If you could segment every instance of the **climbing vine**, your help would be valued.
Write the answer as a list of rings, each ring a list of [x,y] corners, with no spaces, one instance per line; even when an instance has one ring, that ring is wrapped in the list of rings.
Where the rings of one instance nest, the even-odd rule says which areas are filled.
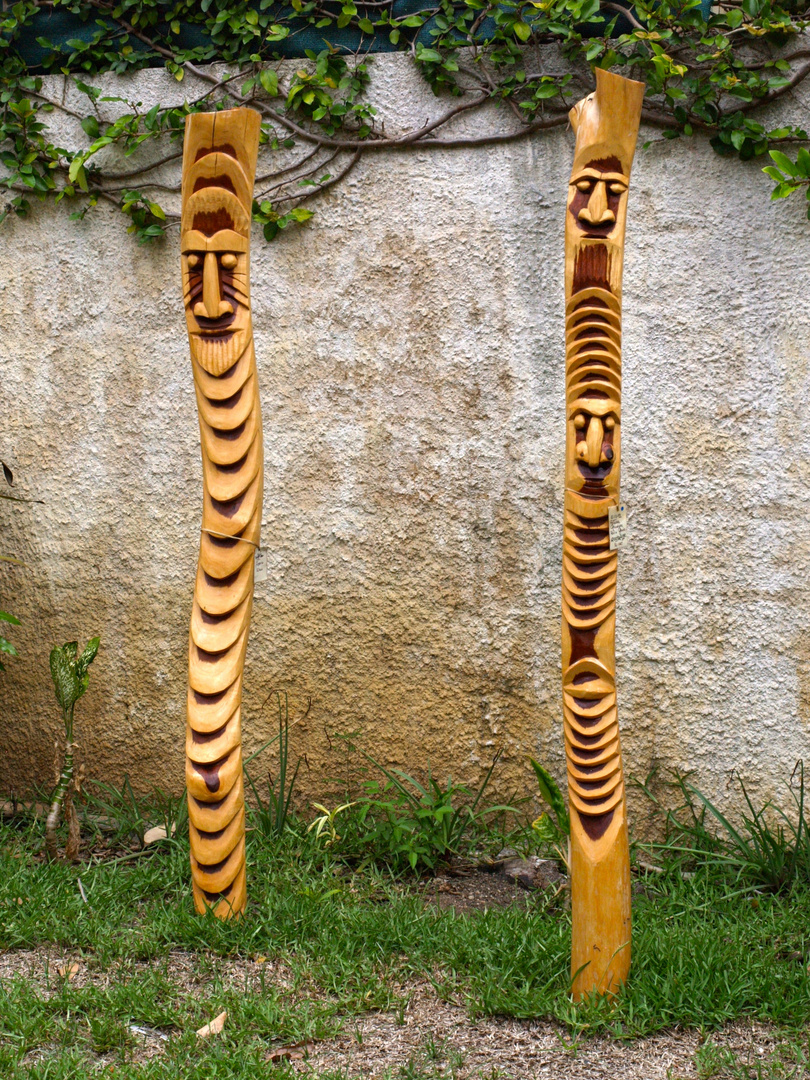
[[[160,237],[178,221],[162,202],[180,187],[166,182],[161,168],[180,158],[184,117],[190,112],[248,104],[262,112],[262,148],[253,214],[271,241],[281,229],[310,218],[315,197],[341,181],[363,155],[413,147],[424,149],[513,141],[566,124],[569,105],[591,86],[590,66],[613,68],[648,84],[643,118],[670,139],[704,134],[716,152],[747,160],[770,152],[774,199],[805,190],[810,218],[810,159],[807,130],[795,125],[768,127],[765,108],[810,76],[810,8],[805,0],[723,0],[709,8],[697,0],[639,0],[632,7],[620,0],[292,0],[286,5],[267,0],[175,0],[21,0],[0,9],[0,142],[5,194],[0,216],[28,214],[34,199],[55,201],[79,219],[100,202],[113,203],[128,219],[128,229],[144,242]],[[375,51],[403,50],[444,105],[436,118],[419,126],[380,120],[369,98]],[[115,94],[96,85],[93,78],[107,71],[121,75],[149,66],[162,66],[188,88],[181,103],[159,103],[146,110],[127,96],[127,80]],[[489,119],[477,134],[457,119],[499,105],[496,128]],[[59,146],[60,114],[71,117],[82,146]],[[81,96],[56,94],[51,75],[65,75]],[[299,66],[279,63],[290,56],[300,56]]]

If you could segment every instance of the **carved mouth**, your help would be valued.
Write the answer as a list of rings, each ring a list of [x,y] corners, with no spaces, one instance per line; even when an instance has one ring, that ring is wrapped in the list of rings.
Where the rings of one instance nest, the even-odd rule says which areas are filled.
[[[197,337],[202,341],[211,342],[227,343],[236,335],[237,331],[219,330],[208,330],[197,333]]]
[[[236,311],[224,315],[217,319],[213,319],[203,316],[199,316],[195,314],[194,318],[201,332],[206,333],[220,333],[228,328],[234,321],[236,317]]]
[[[614,229],[617,223],[613,222],[606,223],[602,225],[592,225],[579,220],[577,223],[584,236],[588,238],[607,238]]]
[[[586,480],[603,481],[612,468],[612,462],[604,462],[597,466],[590,466],[579,461],[577,464],[581,474]]]

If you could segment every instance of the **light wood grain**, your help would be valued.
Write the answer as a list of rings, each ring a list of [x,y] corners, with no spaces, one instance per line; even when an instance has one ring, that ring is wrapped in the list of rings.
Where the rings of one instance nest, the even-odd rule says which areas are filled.
[[[572,108],[570,118],[577,137],[566,214],[566,396],[567,426],[562,608],[563,708],[571,827],[572,952],[571,968],[574,996],[616,992],[629,974],[631,930],[629,859],[624,780],[619,736],[614,643],[618,555],[609,548],[608,508],[618,503],[621,459],[621,289],[628,186],[645,85],[597,69],[596,91]]]
[[[212,908],[219,918],[238,916],[246,904],[244,792],[241,747],[241,687],[252,605],[254,552],[260,533],[263,480],[262,429],[250,311],[249,250],[252,191],[258,148],[260,117],[254,110],[238,109],[187,117],[183,166],[181,242],[183,293],[199,416],[203,473],[203,512],[200,550],[190,628],[186,756],[193,892],[198,912]]]

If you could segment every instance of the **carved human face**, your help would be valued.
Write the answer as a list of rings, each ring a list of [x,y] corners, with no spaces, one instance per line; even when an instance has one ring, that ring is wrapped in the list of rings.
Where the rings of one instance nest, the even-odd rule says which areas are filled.
[[[586,237],[603,238],[612,235],[618,223],[624,224],[629,177],[623,172],[617,157],[593,160],[575,171],[571,178],[569,190],[569,210],[580,232]]]
[[[574,399],[568,410],[568,451],[574,467],[570,475],[582,477],[582,489],[587,492],[618,485],[618,466],[620,458],[620,424],[619,401],[612,394],[590,389]]]
[[[185,309],[191,350],[195,358],[206,371],[213,375],[221,375],[235,364],[246,348],[250,329],[250,305],[248,293],[248,262],[247,239],[227,227],[208,236],[196,229],[190,229],[182,236],[182,265]]]

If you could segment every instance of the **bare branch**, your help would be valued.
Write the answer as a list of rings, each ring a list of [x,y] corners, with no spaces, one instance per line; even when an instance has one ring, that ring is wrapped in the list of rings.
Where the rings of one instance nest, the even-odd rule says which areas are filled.
[[[289,178],[267,189],[260,194],[256,195],[256,199],[269,197],[275,191],[280,190],[289,185],[300,181],[321,171],[329,165],[338,155],[342,151],[336,150],[330,156],[306,172]]]
[[[278,200],[279,203],[290,201],[304,202],[322,193],[342,180],[354,167],[360,159],[363,153],[362,149],[357,149],[353,154],[345,166],[336,174],[322,184],[312,187],[305,194],[298,196],[291,196]]]
[[[178,151],[157,160],[127,172],[110,173],[105,171],[104,176],[105,180],[116,181],[122,180],[137,176],[182,157],[182,151]]]
[[[294,171],[310,160],[323,149],[317,144],[312,150],[297,161],[290,165],[256,177],[255,182],[257,185],[267,180],[275,178],[287,172]]]
[[[643,31],[647,29],[634,15],[631,9],[626,8],[618,4],[606,0],[602,0],[601,4],[601,8],[611,10],[620,14],[626,18],[635,29]]]

